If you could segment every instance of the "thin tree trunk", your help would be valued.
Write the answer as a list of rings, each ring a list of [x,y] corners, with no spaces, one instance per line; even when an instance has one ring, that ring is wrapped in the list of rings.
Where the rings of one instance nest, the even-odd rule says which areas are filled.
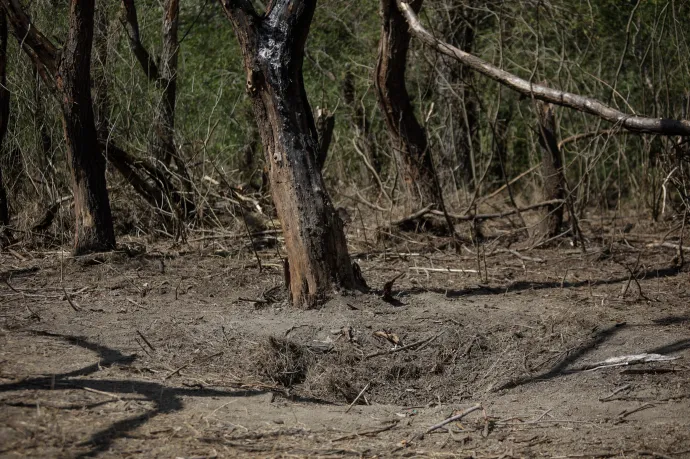
[[[473,191],[475,178],[474,161],[475,153],[478,149],[478,104],[472,91],[473,75],[467,68],[456,61],[448,58],[441,58],[441,70],[446,76],[446,81],[442,81],[440,91],[441,95],[446,98],[447,119],[451,120],[445,144],[449,150],[445,156],[449,162],[449,167],[457,170],[456,177],[464,182],[468,190]],[[471,53],[475,44],[475,28],[477,24],[477,11],[470,7],[477,6],[475,2],[469,2],[469,5],[448,5],[448,19],[444,27],[445,35],[449,37],[449,41],[464,51]],[[456,92],[451,88],[460,88]]]
[[[558,144],[556,121],[553,105],[538,102],[537,107],[539,119],[539,143],[542,149],[543,197],[545,201],[558,200],[563,200],[565,195],[564,190],[564,179],[561,154]],[[542,225],[542,233],[547,239],[559,235],[563,219],[564,207],[562,203],[546,206],[544,219]]]
[[[411,195],[417,197],[422,204],[438,202],[438,199],[432,161],[425,131],[417,120],[405,84],[405,72],[410,38],[409,27],[394,0],[381,0],[382,28],[378,59],[375,72],[375,84],[379,106],[384,115],[399,166]],[[415,11],[419,11],[423,0],[413,0],[409,5]]]
[[[326,109],[317,108],[316,119],[316,124],[319,146],[317,160],[317,165],[322,171],[328,155],[328,151],[331,145],[335,123],[335,115]]]
[[[69,31],[57,68],[57,89],[61,96],[64,129],[67,147],[68,162],[71,168],[73,192],[75,203],[76,229],[74,249],[75,255],[97,251],[112,250],[115,246],[113,224],[105,177],[105,161],[98,140],[94,118],[90,87],[91,56],[94,27],[94,0],[70,0]]]
[[[107,73],[108,47],[108,21],[106,8],[106,4],[102,3],[97,7],[95,15],[95,38],[94,43],[96,63],[93,67],[93,83],[94,89],[93,93],[94,99],[93,103],[96,122],[96,127],[99,138],[103,140],[108,138],[110,129],[109,114],[111,106],[110,102]]]
[[[176,89],[177,85],[178,41],[178,28],[179,0],[166,0],[164,7],[164,14],[162,30],[163,40],[162,50],[158,68],[159,72],[159,83],[162,88],[163,92],[154,116],[153,131],[154,135],[151,141],[151,148],[154,157],[160,160],[165,164],[169,164],[173,158],[178,158],[174,143],[175,115]]]
[[[179,45],[178,40],[179,16],[179,0],[165,0],[164,11],[162,26],[162,48],[160,62],[156,63],[141,42],[136,8],[133,0],[123,0],[124,14],[123,21],[132,50],[149,80],[157,85],[162,91],[154,114],[152,134],[149,143],[149,150],[152,156],[167,166],[173,160],[181,178],[182,184],[186,191],[192,191],[192,184],[186,164],[174,144],[177,77]],[[180,195],[179,191],[173,191],[173,199],[179,207],[182,218],[192,213],[195,208],[194,203]]]
[[[6,70],[7,58],[7,49],[8,27],[6,14],[0,10],[0,152],[5,152],[4,140],[7,132],[9,117],[9,110],[10,94],[7,88]],[[0,161],[0,225],[9,225],[10,221],[9,208],[2,172],[2,164]],[[0,154],[0,160],[5,155]]]
[[[314,120],[305,92],[302,71],[305,44],[317,0],[275,0],[271,2],[265,15],[259,17],[249,1],[238,0],[221,2],[233,26],[242,50],[247,78],[247,89],[252,99],[254,111],[266,155],[273,198],[284,233],[287,255],[285,275],[292,303],[300,307],[313,307],[327,298],[334,288],[354,288],[356,283],[348,252],[342,223],[329,198],[317,162],[319,148]]]

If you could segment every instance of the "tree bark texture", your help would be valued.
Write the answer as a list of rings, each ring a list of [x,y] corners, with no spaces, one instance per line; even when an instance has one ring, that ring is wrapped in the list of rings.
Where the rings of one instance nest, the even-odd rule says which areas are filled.
[[[439,52],[458,60],[469,68],[488,77],[513,90],[530,98],[573,109],[596,116],[631,131],[656,134],[686,136],[690,135],[690,120],[682,120],[658,118],[652,118],[626,114],[596,99],[551,88],[544,85],[533,83],[499,68],[477,57],[440,40],[434,36],[423,27],[417,16],[418,8],[415,8],[417,1],[407,2],[403,0],[397,0],[398,6],[403,13],[413,34],[424,43],[430,46]]]
[[[60,95],[63,115],[63,125],[67,147],[67,154],[72,176],[72,185],[75,203],[76,228],[74,248],[75,254],[112,250],[115,246],[115,239],[112,218],[105,177],[105,160],[98,142],[91,95],[91,56],[94,28],[94,0],[71,0],[70,4],[68,37],[62,51],[57,70],[56,86]]]
[[[558,144],[557,129],[554,109],[552,104],[538,103],[537,108],[539,119],[539,143],[542,149],[543,195],[544,201],[563,200],[565,196],[564,177],[561,154]],[[551,238],[560,234],[560,230],[563,220],[564,207],[562,203],[547,206],[542,224],[542,232],[545,238]]]
[[[5,151],[4,141],[7,131],[8,126],[10,94],[7,88],[6,68],[7,62],[7,49],[8,29],[7,18],[4,11],[0,11],[0,153]],[[3,181],[2,168],[2,162],[0,162],[0,225],[9,225],[10,219],[9,212],[9,208],[5,186]],[[5,155],[0,154],[0,161]]]
[[[378,103],[383,114],[389,131],[399,168],[411,195],[417,197],[423,204],[437,202],[437,197],[433,167],[425,131],[416,118],[405,83],[405,74],[410,38],[409,27],[394,0],[381,0],[382,28],[378,57],[375,73],[375,85]],[[409,6],[418,12],[421,7],[422,0],[414,0]]]
[[[221,0],[222,5],[235,30],[242,51],[247,78],[247,90],[252,98],[254,111],[264,148],[273,198],[284,234],[287,256],[285,275],[292,304],[299,307],[313,307],[325,300],[334,288],[354,288],[356,283],[348,252],[342,223],[327,194],[317,159],[319,148],[315,124],[305,91],[302,72],[305,44],[317,0],[275,0],[269,3],[266,13],[260,17],[247,0]]]

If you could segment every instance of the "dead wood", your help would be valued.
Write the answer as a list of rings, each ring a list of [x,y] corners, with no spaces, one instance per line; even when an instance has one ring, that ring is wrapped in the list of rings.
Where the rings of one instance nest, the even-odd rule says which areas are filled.
[[[690,121],[664,118],[651,118],[627,114],[609,106],[596,99],[555,89],[526,80],[499,68],[480,58],[459,49],[435,37],[423,27],[416,13],[418,9],[414,3],[410,4],[403,0],[397,0],[398,7],[405,17],[414,36],[437,51],[461,62],[468,67],[513,90],[528,97],[593,115],[633,132],[686,136],[690,134]]]

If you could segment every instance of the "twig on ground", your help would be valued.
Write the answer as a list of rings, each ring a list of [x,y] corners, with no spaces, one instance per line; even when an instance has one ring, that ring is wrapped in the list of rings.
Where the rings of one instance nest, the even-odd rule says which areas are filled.
[[[366,436],[375,435],[387,431],[391,429],[397,425],[397,421],[382,428],[365,431],[355,433],[339,437],[331,440],[333,442],[356,438],[362,436]]]
[[[156,351],[155,347],[151,344],[145,336],[138,330],[136,330],[137,334],[141,337],[145,344],[154,352]]]
[[[656,405],[653,403],[647,403],[645,404],[640,406],[636,408],[629,410],[627,409],[621,412],[618,416],[619,420],[623,420],[626,417],[632,414],[646,409],[655,407]]]
[[[417,439],[421,439],[427,434],[441,428],[446,425],[452,422],[457,421],[470,414],[475,411],[482,410],[483,408],[482,404],[478,404],[473,406],[466,409],[460,413],[452,416],[437,424],[430,427],[423,432],[415,435],[408,440],[408,443],[413,441]]]
[[[269,302],[268,300],[262,299],[252,299],[241,297],[238,298],[239,301],[244,301],[259,304],[268,304]]]
[[[365,356],[365,359],[367,359],[379,356],[384,355],[395,353],[400,351],[407,350],[414,348],[422,344],[425,344],[434,340],[445,332],[442,332],[438,334],[426,339],[420,340],[410,344],[392,349],[383,351],[376,352],[372,354]]]
[[[442,272],[453,273],[478,273],[479,271],[474,269],[454,268],[441,268],[419,267],[409,267],[408,269],[417,271],[434,272],[439,272],[444,273]]]
[[[600,398],[599,399],[600,402],[606,401],[617,394],[621,392],[630,388],[632,384],[626,384],[616,389],[610,394],[604,397]]]
[[[371,383],[367,383],[366,385],[359,393],[349,406],[345,413],[348,413],[351,409],[356,403],[368,388],[369,388],[370,384]]]
[[[65,288],[63,284],[62,289],[65,296],[65,297],[69,304],[75,312],[80,312],[80,310],[75,304],[72,300]]]
[[[213,358],[223,354],[223,351],[221,351],[196,361],[191,361],[187,363],[176,369],[166,376],[165,375],[164,380],[166,380],[177,374],[182,370],[193,364],[197,363],[195,364],[203,363]]]

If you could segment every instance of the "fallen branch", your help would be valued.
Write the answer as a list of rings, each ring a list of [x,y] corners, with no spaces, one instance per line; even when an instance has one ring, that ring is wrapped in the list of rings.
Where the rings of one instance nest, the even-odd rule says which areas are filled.
[[[455,268],[438,268],[416,267],[410,267],[407,269],[418,271],[432,272],[453,273],[478,273],[478,271],[473,269]]]
[[[397,425],[397,421],[389,425],[378,429],[370,430],[347,435],[336,438],[330,441],[333,442],[356,438],[362,436],[368,436],[373,435],[387,431],[391,429]]]
[[[403,346],[395,348],[388,350],[376,352],[365,356],[365,359],[367,359],[383,355],[386,355],[414,348],[423,344],[427,344],[433,341],[443,334],[443,332],[433,336],[433,337],[417,341],[413,343]]]
[[[165,377],[164,380],[166,380],[177,374],[182,370],[193,364],[203,363],[213,358],[223,354],[223,351],[221,351],[206,357],[200,359],[195,361],[191,361],[185,364],[174,370]]]
[[[504,212],[484,214],[469,214],[465,215],[451,214],[447,215],[452,219],[458,221],[465,221],[482,220],[503,218],[522,212],[530,211],[557,204],[565,204],[565,200],[557,199],[542,202],[519,208],[515,208]],[[434,215],[443,216],[442,212],[434,210],[429,211]]]
[[[667,135],[678,135],[685,136],[690,135],[690,121],[670,119],[652,118],[626,114],[607,105],[596,99],[558,90],[526,80],[499,68],[480,58],[463,51],[434,37],[431,33],[424,28],[409,4],[402,0],[397,0],[398,7],[405,17],[410,26],[411,32],[421,41],[441,53],[457,60],[471,69],[519,93],[528,97],[593,115],[631,131]]]
[[[351,409],[356,403],[368,388],[369,388],[370,384],[371,383],[367,383],[365,387],[362,389],[349,406],[345,413],[348,413]]]

